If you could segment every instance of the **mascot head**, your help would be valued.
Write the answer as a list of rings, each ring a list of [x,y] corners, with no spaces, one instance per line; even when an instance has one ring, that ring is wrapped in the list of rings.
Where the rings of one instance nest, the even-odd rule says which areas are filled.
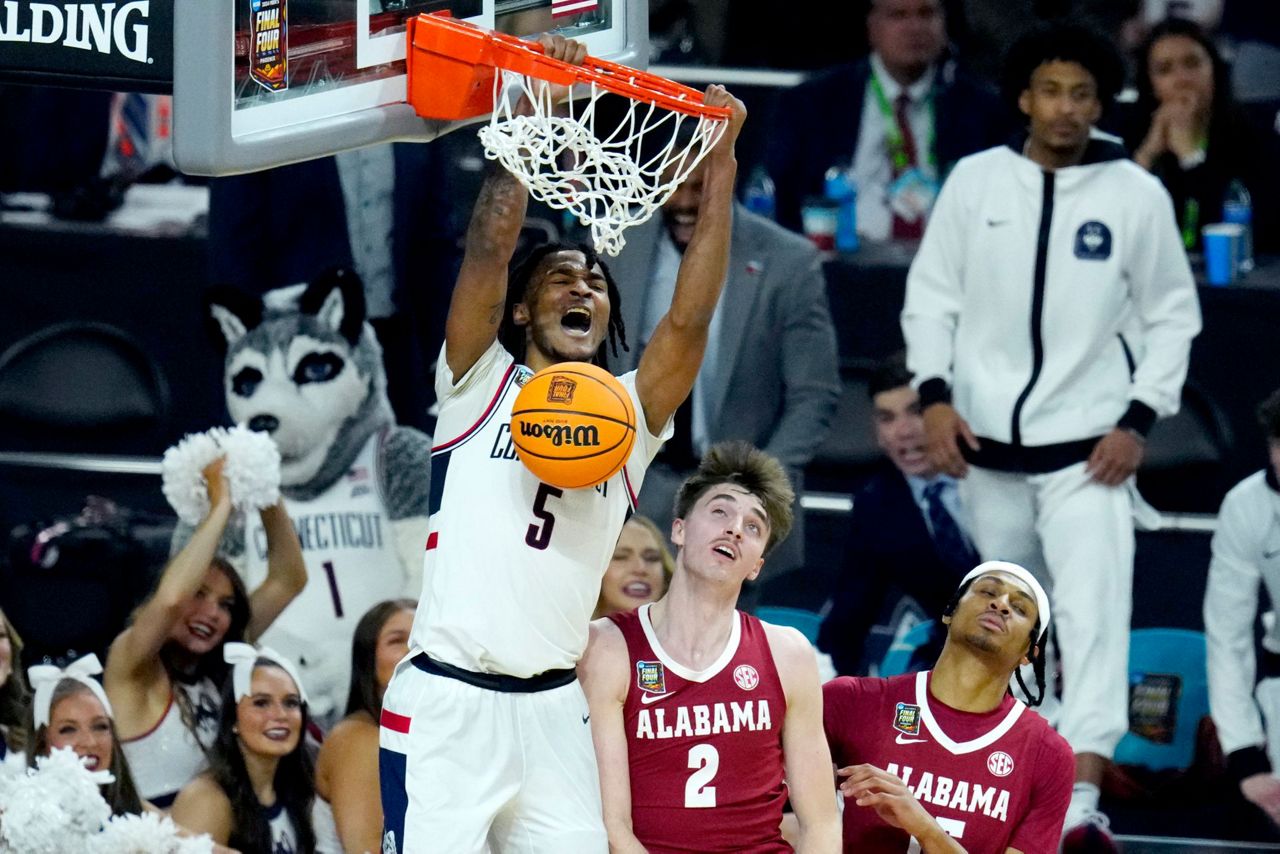
[[[339,269],[325,274],[311,282],[270,291],[260,298],[229,289],[215,289],[208,294],[208,316],[215,326],[218,340],[225,341],[224,385],[228,410],[234,422],[271,434],[281,453],[281,482],[287,493],[299,499],[317,495],[345,473],[372,432],[394,421],[386,395],[381,351],[371,328],[365,323],[362,284],[354,272]]]

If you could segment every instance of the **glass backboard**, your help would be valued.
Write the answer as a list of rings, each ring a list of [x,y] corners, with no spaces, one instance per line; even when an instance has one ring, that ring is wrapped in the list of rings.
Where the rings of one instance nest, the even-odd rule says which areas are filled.
[[[419,118],[405,102],[405,20],[418,14],[447,10],[455,17],[524,38],[551,30],[584,41],[591,55],[642,68],[647,60],[647,4],[640,0],[233,0],[233,6],[209,0],[176,0],[174,30],[174,156],[180,169],[191,174],[222,175],[259,170],[375,143],[402,140],[429,140],[460,125]]]

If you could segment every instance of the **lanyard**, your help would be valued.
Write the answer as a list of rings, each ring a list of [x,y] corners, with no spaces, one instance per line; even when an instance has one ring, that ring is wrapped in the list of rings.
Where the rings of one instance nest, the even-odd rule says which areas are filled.
[[[870,83],[886,127],[886,146],[892,163],[896,172],[903,172],[911,166],[906,150],[903,132],[894,109],[890,104],[876,73],[873,69],[870,76]],[[932,119],[930,136],[922,156],[928,164],[936,169],[936,158],[934,154],[934,139],[936,135],[936,116],[934,112],[934,101],[932,88],[924,101]]]

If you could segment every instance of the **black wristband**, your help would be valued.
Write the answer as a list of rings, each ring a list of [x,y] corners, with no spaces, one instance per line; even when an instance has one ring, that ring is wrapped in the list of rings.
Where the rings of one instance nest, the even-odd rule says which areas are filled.
[[[1118,428],[1131,430],[1145,438],[1156,421],[1156,414],[1153,409],[1140,401],[1133,399],[1125,413],[1117,424]]]
[[[918,388],[919,402],[922,411],[932,405],[939,403],[951,403],[951,391],[946,382],[941,377],[933,377],[921,383]]]
[[[1270,773],[1272,769],[1270,762],[1264,749],[1260,746],[1251,746],[1234,751],[1227,756],[1227,768],[1228,774],[1237,784],[1249,777],[1261,773]]]

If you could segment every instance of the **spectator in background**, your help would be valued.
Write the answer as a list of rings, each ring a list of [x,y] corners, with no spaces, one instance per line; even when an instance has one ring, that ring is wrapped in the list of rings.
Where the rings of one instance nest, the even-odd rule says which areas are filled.
[[[918,396],[901,355],[884,361],[871,376],[867,390],[872,400],[877,443],[888,460],[855,495],[843,563],[830,610],[821,627],[817,646],[831,655],[838,673],[851,676],[862,672],[864,644],[891,587],[913,596],[931,619],[939,620],[964,574],[978,563],[978,556],[963,528],[956,479],[938,471],[926,453],[924,425]]]
[[[28,732],[25,723],[29,694],[21,670],[21,640],[4,613],[0,610],[0,764],[25,764]]]
[[[209,513],[166,567],[152,596],[138,608],[130,624],[112,643],[103,680],[125,739],[125,751],[132,765],[142,798],[167,808],[180,788],[206,767],[205,750],[215,743],[221,684],[225,672],[221,651],[225,643],[257,638],[306,585],[306,571],[297,534],[281,502],[260,512],[268,540],[268,577],[249,595],[234,568],[215,554],[232,511],[228,487],[219,460],[204,469],[210,503]]]
[[[1244,796],[1280,826],[1280,778],[1274,772],[1274,760],[1280,747],[1280,625],[1273,623],[1264,631],[1261,660],[1255,654],[1255,623],[1259,605],[1259,586],[1264,584],[1271,601],[1280,603],[1280,388],[1259,407],[1259,418],[1268,443],[1269,465],[1238,483],[1223,499],[1214,536],[1204,606],[1210,709],[1230,772]]]
[[[325,739],[316,762],[316,828],[318,839],[322,839],[327,831],[335,830],[342,851],[359,852],[381,850],[383,816],[379,783],[379,723],[382,707],[382,698],[395,667],[406,656],[415,607],[413,600],[399,599],[379,603],[367,611],[356,626],[352,646],[352,674],[345,718],[337,724]]]
[[[103,671],[96,655],[90,654],[74,662],[65,669],[50,665],[39,665],[31,668],[28,675],[34,691],[28,731],[32,733],[32,743],[27,759],[28,767],[35,768],[37,757],[46,757],[52,749],[71,748],[90,771],[108,770],[114,779],[100,787],[102,796],[115,815],[142,813],[145,805],[138,792],[116,730],[109,701],[101,686],[93,677]]]
[[[1280,180],[1276,165],[1280,152],[1274,135],[1252,125],[1233,101],[1228,68],[1214,44],[1194,21],[1171,17],[1154,27],[1138,52],[1136,80],[1139,97],[1125,137],[1136,162],[1159,178],[1171,195],[1186,248],[1199,249],[1203,224],[1222,222],[1223,202],[1235,180],[1249,190],[1253,208],[1255,251],[1271,251],[1280,246],[1280,199],[1276,198]]]
[[[1176,412],[1200,318],[1195,286],[1166,191],[1115,143],[1092,135],[1093,125],[1122,82],[1123,64],[1113,44],[1094,30],[1063,22],[1032,31],[1012,47],[1005,72],[1006,91],[1029,120],[1026,140],[965,158],[950,175],[908,276],[902,326],[923,411],[928,452],[936,469],[961,479],[960,496],[970,515],[975,546],[983,556],[1017,562],[1039,574],[1053,594],[1065,688],[1058,725],[1077,755],[1077,783],[1067,820],[1068,834],[1101,832],[1107,823],[1097,807],[1104,764],[1127,729],[1128,646],[1134,549],[1134,474],[1143,456],[1145,435],[1158,416]],[[1132,349],[1121,333],[1133,329],[1139,333]]]
[[[651,518],[663,532],[670,532],[674,498],[680,483],[696,469],[702,452],[716,442],[743,438],[786,464],[798,495],[802,492],[802,471],[827,435],[840,392],[835,333],[827,301],[820,256],[811,243],[734,203],[728,275],[708,333],[705,355],[692,392],[675,414],[674,433],[647,472],[639,498],[639,512]],[[628,231],[626,246],[610,266],[621,296],[623,320],[633,343],[629,351],[620,352],[615,374],[635,369],[672,301],[681,260],[699,221],[702,186],[708,168],[704,160],[664,204],[661,214]],[[798,512],[796,530],[771,558],[766,573],[771,578],[803,564],[803,529]],[[742,606],[749,611],[750,589]]]
[[[314,790],[312,760],[302,738],[307,726],[306,696],[292,664],[268,649],[257,650],[247,644],[229,644],[223,652],[232,669],[223,691],[218,736],[210,752],[210,769],[183,787],[172,807],[173,821],[196,833],[208,833],[215,843],[243,852],[291,852],[311,854],[316,851],[316,840],[311,818]]]
[[[643,604],[658,600],[665,592],[674,569],[674,559],[667,545],[667,538],[652,520],[640,515],[633,515],[624,525],[603,579],[599,599],[592,620],[611,614],[630,611]]]
[[[920,237],[941,180],[959,158],[1004,140],[1012,129],[1007,111],[984,85],[957,67],[955,60],[947,56],[947,36],[941,0],[872,0],[866,26],[872,53],[868,59],[831,69],[783,94],[779,100],[767,162],[777,186],[778,222],[797,231],[801,225],[801,209],[806,197],[823,195],[825,174],[829,167],[851,167],[857,183],[857,229],[866,240],[911,239]]]

